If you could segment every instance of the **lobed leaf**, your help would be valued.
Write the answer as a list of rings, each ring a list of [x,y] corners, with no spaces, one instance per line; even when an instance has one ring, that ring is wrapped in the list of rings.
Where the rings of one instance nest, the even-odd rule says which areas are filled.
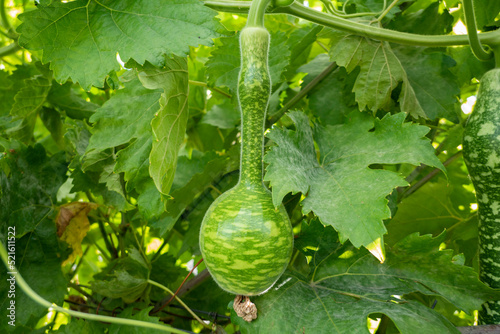
[[[79,83],[84,89],[89,90],[91,86],[102,87],[106,75],[111,71],[120,69],[116,58],[118,53],[124,62],[133,59],[142,65],[147,61],[156,66],[162,66],[164,62],[164,54],[183,56],[187,54],[190,46],[212,45],[212,39],[225,34],[226,30],[214,17],[216,12],[206,7],[199,0],[171,0],[167,2],[156,0],[123,0],[117,1],[77,0],[69,2],[52,1],[50,4],[40,3],[37,10],[20,14],[19,19],[24,22],[17,28],[20,34],[19,43],[22,47],[32,50],[43,50],[42,62],[51,62],[51,68],[57,81],[62,83],[71,78],[75,83]]]
[[[271,183],[274,206],[280,204],[287,193],[301,192],[306,196],[302,203],[303,214],[313,211],[325,225],[331,225],[338,231],[342,242],[348,239],[357,247],[367,246],[383,238],[386,231],[383,220],[391,217],[386,198],[396,186],[403,186],[407,184],[403,177],[388,170],[367,168],[373,164],[388,164],[407,163],[415,165],[422,163],[439,168],[444,171],[444,167],[434,154],[434,150],[424,135],[429,131],[426,127],[404,122],[405,114],[388,115],[380,120],[358,112],[351,113],[347,124],[332,126],[310,128],[308,117],[298,111],[288,114],[295,123],[296,131],[284,129],[272,129],[267,136],[277,144],[264,156],[268,165],[265,180]],[[318,161],[314,145],[314,139],[319,147],[320,157]]]

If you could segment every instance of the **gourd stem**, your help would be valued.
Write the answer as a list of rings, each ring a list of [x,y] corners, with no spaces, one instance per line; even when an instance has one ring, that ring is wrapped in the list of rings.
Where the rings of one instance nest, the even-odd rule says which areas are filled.
[[[11,275],[15,278],[15,282],[27,296],[40,305],[50,309],[76,317],[91,320],[132,326],[160,330],[169,333],[184,334],[187,332],[165,325],[130,319],[99,315],[70,310],[63,308],[48,301],[43,298],[32,289],[20,274],[16,267],[11,264],[9,264],[7,252],[3,243],[0,241],[0,256],[6,267],[9,275]]]
[[[486,61],[491,59],[493,57],[493,53],[484,49],[480,41],[478,36],[476,23],[475,18],[474,7],[473,0],[462,0],[463,4],[464,15],[466,24],[467,32],[471,49],[476,58],[482,61]]]
[[[252,1],[248,15],[247,22],[247,27],[264,27],[264,17],[266,9],[268,5],[271,0],[252,0]]]

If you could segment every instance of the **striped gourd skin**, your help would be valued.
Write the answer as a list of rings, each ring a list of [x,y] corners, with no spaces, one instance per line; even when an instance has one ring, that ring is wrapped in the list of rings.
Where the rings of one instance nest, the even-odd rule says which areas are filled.
[[[479,273],[481,281],[494,288],[500,288],[500,69],[493,69],[484,75],[481,81],[474,110],[466,124],[463,143],[463,152],[465,161],[476,192],[478,204],[479,226]],[[485,302],[479,313],[479,321],[483,324],[491,324],[500,323],[500,302],[496,301]]]
[[[200,247],[204,261],[213,278],[222,289],[234,294],[251,296],[264,293],[276,282],[288,265],[293,248],[293,234],[291,224],[284,207],[275,208],[270,193],[262,183],[262,171],[263,138],[265,117],[271,90],[271,85],[268,62],[269,34],[265,28],[249,27],[243,29],[240,35],[241,57],[241,67],[238,84],[238,95],[242,118],[240,179],[237,185],[217,198],[208,210],[203,220],[200,232]]]
[[[275,210],[269,191],[260,185],[246,187],[242,182],[218,197],[207,212],[203,221],[200,233],[200,247],[204,261],[213,278],[221,288],[233,294],[250,296],[264,293],[272,286],[285,270],[290,259],[293,246],[293,235],[290,221],[283,206]]]
[[[250,182],[256,184],[262,184],[262,170],[263,136],[265,116],[271,91],[271,85],[268,62],[269,34],[266,29],[253,27],[243,29],[240,35],[241,59],[241,69],[239,74],[238,87],[238,96],[242,118],[242,138],[241,157],[240,178],[245,182]]]

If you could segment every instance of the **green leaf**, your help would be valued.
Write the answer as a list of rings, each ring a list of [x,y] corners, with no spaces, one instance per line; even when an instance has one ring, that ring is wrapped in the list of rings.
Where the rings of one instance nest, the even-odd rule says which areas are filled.
[[[413,89],[419,104],[424,111],[426,118],[433,120],[440,118],[446,118],[453,122],[458,123],[459,119],[458,117],[459,111],[456,103],[460,90],[456,82],[456,77],[448,70],[455,65],[454,61],[442,52],[428,52],[424,49],[419,49],[404,47],[396,47],[394,50],[406,73],[408,81]]]
[[[185,269],[175,265],[176,261],[176,258],[169,254],[166,253],[161,255],[153,262],[152,261],[151,280],[152,280],[166,286],[176,281],[180,276],[185,274]],[[166,292],[162,290],[162,293]]]
[[[220,86],[228,87],[235,94],[237,87],[238,76],[240,69],[240,61],[239,34],[232,37],[224,38],[220,39],[221,44],[212,52],[210,58],[206,63],[208,76],[210,85],[219,87]],[[290,51],[287,42],[287,36],[283,33],[279,32],[277,33],[271,33],[271,37],[268,63],[269,65],[272,85],[276,85],[282,81],[282,74],[289,63],[290,59]]]
[[[149,155],[151,151],[152,143],[152,137],[145,135],[134,141],[124,149],[118,151],[117,155],[116,164],[114,170],[117,173],[124,173],[124,180],[127,182],[126,187],[127,191],[131,191],[138,186],[149,177]],[[144,170],[146,175],[144,177]]]
[[[165,210],[165,204],[160,193],[153,182],[150,178],[139,187],[136,191],[141,192],[137,198],[137,204],[139,211],[144,218],[144,219],[149,220],[160,216]],[[147,169],[145,169],[144,175],[146,175]]]
[[[14,98],[15,102],[11,111],[11,115],[18,117],[28,117],[32,114],[37,112],[42,106],[45,101],[51,87],[51,82],[46,78],[42,76],[37,76],[37,77],[25,80],[25,86],[18,92]]]
[[[45,126],[50,132],[52,137],[59,147],[64,147],[63,139],[64,131],[64,125],[60,114],[56,110],[52,108],[43,107],[40,111],[39,115],[42,121]]]
[[[466,188],[472,187],[470,179],[464,171],[465,167],[462,159],[460,159],[447,167],[448,178],[440,176],[433,179],[433,182],[428,182],[410,196],[403,199],[398,205],[398,210],[396,214],[387,224],[388,234],[385,241],[389,244],[393,244],[410,234],[417,232],[424,234],[440,235],[445,229],[447,231],[445,243],[447,247],[464,254],[468,263],[472,263],[472,259],[477,256],[477,212],[472,211],[469,204],[476,202],[475,195]]]
[[[474,7],[475,17],[478,28],[482,30],[484,26],[493,25],[495,19],[500,12],[500,4],[498,1],[478,0],[473,1]]]
[[[81,120],[90,118],[95,111],[99,106],[91,102],[85,100],[72,89],[73,83],[67,82],[66,84],[62,85],[53,84],[47,97],[47,101],[60,110],[64,111],[68,117]]]
[[[14,137],[26,143],[30,142],[33,135],[33,131],[37,114],[44,102],[45,102],[51,86],[51,81],[42,76],[37,76],[33,78],[25,80],[25,86],[18,92],[14,98],[15,102],[12,107],[11,114],[13,117],[13,121],[19,120],[16,126],[8,130],[12,137]]]
[[[165,54],[187,55],[190,46],[212,45],[211,39],[221,36],[226,30],[215,19],[216,12],[206,7],[199,0],[178,0],[166,2],[155,0],[142,1],[126,0],[101,2],[97,1],[78,0],[65,3],[54,1],[49,4],[40,4],[36,10],[20,14],[19,19],[24,22],[17,28],[20,35],[19,44],[30,50],[43,50],[43,63],[51,62],[51,67],[58,82],[64,82],[70,78],[88,91],[92,85],[102,88],[105,76],[111,71],[120,69],[116,58],[117,52],[126,63],[131,58],[143,65],[147,61],[156,66],[163,66]]]
[[[470,85],[473,78],[481,78],[483,74],[494,67],[494,59],[486,62],[478,60],[473,54],[469,46],[464,46],[462,47],[457,47],[449,48],[449,52],[451,56],[457,64],[450,69],[456,76],[460,85],[461,86],[466,85]],[[477,90],[475,86],[472,93],[475,94]]]
[[[328,30],[324,33],[324,37],[328,37],[332,40],[332,45],[329,53],[332,61],[336,61],[341,66],[345,67],[348,73],[352,72],[355,68],[359,66],[360,70],[353,88],[360,110],[364,110],[366,107],[374,111],[381,109],[388,110],[395,104],[391,97],[392,92],[402,81],[402,88],[399,97],[399,101],[402,111],[410,114],[415,117],[425,117],[425,114],[416,97],[413,88],[409,82],[406,74],[402,65],[390,47],[388,43],[372,41],[364,38],[352,35],[348,35],[332,30]]]
[[[320,117],[322,124],[339,124],[343,122],[345,115],[353,111],[358,109],[354,99],[354,94],[352,94],[352,83],[344,68],[339,68],[327,76],[308,93],[309,103],[309,107],[314,114]],[[309,74],[304,78],[303,87],[308,84],[331,64],[328,55],[324,54],[320,54],[310,62],[300,67],[297,71]]]
[[[161,96],[160,103],[160,109],[151,122],[153,133],[153,143],[149,159],[150,163],[149,172],[158,190],[164,195],[168,195],[173,181],[177,162],[177,157],[180,147],[184,141],[185,134],[189,111],[187,103],[188,93],[188,80],[187,63],[186,58],[176,57],[172,59],[167,59],[165,67],[159,69],[148,66],[143,67],[139,73],[139,77],[146,88],[154,89],[161,88],[165,90]]]
[[[472,268],[454,264],[452,260],[452,251],[438,251],[442,237],[434,238],[413,234],[387,250],[387,260],[382,265],[366,251],[358,250],[347,244],[342,246],[337,243],[325,244],[321,242],[322,238],[334,239],[335,234],[332,228],[320,228],[317,221],[313,221],[310,228],[315,228],[316,243],[306,242],[309,247],[320,248],[310,258],[310,274],[305,277],[296,272],[287,272],[268,293],[253,300],[258,309],[258,318],[249,324],[232,314],[232,318],[239,325],[243,333],[292,333],[301,331],[319,333],[369,333],[367,326],[367,316],[372,315],[385,314],[392,320],[401,333],[413,334],[417,328],[424,333],[460,333],[449,321],[426,305],[408,299],[404,296],[414,291],[433,296],[440,296],[467,312],[471,312],[479,307],[484,300],[498,298],[499,292],[487,287],[478,280],[477,275]]]
[[[9,114],[11,109],[14,102],[14,97],[17,92],[13,89],[14,83],[9,80],[9,73],[5,71],[0,71],[0,115],[2,119]],[[6,122],[5,120],[1,120],[2,123]]]
[[[227,155],[214,158],[214,154],[208,153],[200,157],[194,157],[190,160],[183,158],[179,159],[178,170],[179,173],[174,180],[175,187],[171,194],[171,199],[166,202],[166,217],[157,224],[149,225],[159,231],[159,235],[162,236],[167,232],[165,227],[172,226],[179,218],[187,207],[211,185],[219,179],[225,174],[235,170],[239,167],[239,156],[236,152],[232,151]]]
[[[15,241],[15,262],[20,273],[32,289],[43,298],[51,302],[61,305],[67,292],[67,281],[61,269],[61,263],[69,254],[67,247],[62,245],[56,235],[56,227],[55,222],[43,216],[31,232],[21,237],[21,233],[23,229],[22,223],[16,225],[16,234],[20,234]],[[47,309],[35,302],[18,287],[15,290],[16,314],[16,326],[24,326],[34,329],[40,319],[47,314]],[[0,275],[3,279],[0,285],[0,305],[1,309],[0,314],[4,320],[0,322],[0,331],[6,332],[8,327],[6,319],[8,312],[7,307],[12,299],[8,297],[7,290],[11,287],[6,279],[12,276],[6,272],[3,262],[0,268]],[[2,231],[5,227],[5,220],[2,219]],[[22,186],[23,190],[28,188]],[[1,241],[6,244],[5,240]]]
[[[302,192],[306,197],[302,202],[304,215],[312,211],[327,225],[331,225],[338,231],[342,242],[348,239],[357,247],[369,245],[381,238],[386,232],[383,220],[391,217],[386,198],[395,187],[407,185],[405,179],[397,174],[388,170],[367,168],[373,164],[388,164],[407,163],[415,165],[422,163],[444,169],[443,164],[435,157],[433,149],[425,135],[428,131],[428,127],[404,123],[405,114],[388,115],[381,120],[375,119],[368,115],[356,112],[350,114],[348,123],[341,125],[315,128],[314,135],[321,155],[319,161],[314,147],[313,134],[307,116],[299,112],[289,113],[298,130],[272,129],[267,136],[277,144],[265,155],[265,161],[269,163],[264,180],[271,181],[273,202],[277,207],[287,193]]]
[[[104,296],[115,299],[120,298],[126,303],[132,303],[142,296],[148,285],[149,270],[147,264],[137,249],[131,248],[128,253],[129,256],[115,260],[110,264],[106,270],[94,276],[94,281],[91,282],[92,290]]]
[[[151,137],[151,121],[159,109],[159,101],[161,94],[161,90],[157,89],[153,90],[144,88],[139,80],[134,80],[125,84],[125,88],[117,91],[117,93],[95,112],[89,120],[94,123],[91,136],[87,149],[87,153],[96,150],[102,150],[125,144],[136,138]]]
[[[365,12],[372,12],[373,16],[377,16],[377,14],[382,12],[386,7],[386,2],[383,0],[353,0],[349,2],[349,7],[354,7],[356,9],[349,8],[346,10],[348,13],[355,12],[360,13]],[[400,10],[398,6],[394,6],[385,17],[389,18],[393,18],[395,14],[399,12]],[[412,1],[414,0],[409,0]]]
[[[16,142],[7,142],[7,149],[13,149],[0,155],[0,159],[6,162],[10,171],[0,170],[0,183],[2,191],[0,198],[0,219],[3,231],[8,226],[16,226],[16,235],[20,237],[31,232],[53,212],[53,207],[59,187],[65,182],[66,178],[67,167],[64,158],[64,152],[48,157],[44,148],[39,143],[33,147],[20,146],[20,149],[15,148]]]
[[[289,37],[287,41],[287,46],[289,47],[291,52],[290,57],[290,64],[286,67],[285,77],[289,80],[293,78],[296,74],[297,69],[303,64],[307,62],[310,53],[312,48],[313,43],[316,41],[317,35],[322,29],[324,27],[317,25],[308,26],[302,27],[293,31]]]
[[[129,192],[134,190],[138,193],[137,204],[140,212],[146,220],[159,216],[164,210],[164,205],[161,200],[161,196],[149,174],[149,156],[152,152],[152,131],[151,122],[157,115],[161,115],[163,111],[159,113],[162,90],[154,87],[161,87],[172,82],[167,69],[158,69],[149,65],[140,69],[148,72],[140,72],[141,80],[154,90],[145,88],[138,79],[125,83],[125,88],[120,90],[100,108],[96,112],[90,120],[94,122],[93,133],[86,152],[92,152],[122,145],[132,141],[128,146],[117,153],[116,165],[110,163],[101,176],[99,181],[107,183],[109,189],[122,194],[119,173],[124,172],[124,178],[127,183],[126,187]],[[87,153],[85,166],[89,164],[88,160],[93,154]],[[175,150],[171,147],[166,147],[165,150]],[[154,76],[156,71],[163,74]]]
[[[132,143],[124,149],[120,150],[114,168],[114,173],[119,173],[124,172],[124,179],[126,182],[126,190],[130,193],[136,192],[139,194],[137,198],[137,206],[143,218],[147,220],[160,216],[165,211],[165,204],[162,200],[161,196],[149,174],[149,155],[151,151],[152,143],[152,137],[146,134]]]
[[[403,15],[396,16],[395,20],[391,21],[387,28],[394,30],[419,34],[424,35],[445,35],[451,33],[453,26],[453,16],[446,10],[442,10],[442,4],[438,2],[433,2],[427,7],[425,9],[409,13],[403,13]]]
[[[64,135],[66,142],[70,144],[66,146],[66,147],[71,154],[80,157],[84,155],[91,135],[88,125],[82,121],[78,120],[72,120],[66,119],[65,126],[66,124],[66,132]],[[72,146],[70,151],[69,146]]]
[[[25,79],[28,83],[30,78],[36,75],[40,75],[35,66],[25,65],[21,65],[16,67],[15,71],[10,75],[4,71],[0,71],[0,131],[12,131],[16,132],[16,126],[22,126],[23,120],[18,118],[13,123],[13,117],[10,113],[15,102],[14,98],[26,85]],[[23,122],[28,131],[25,131],[25,138],[18,138],[24,141],[27,141],[31,139],[33,123],[35,118],[31,117],[31,119]],[[23,134],[21,132],[17,134]]]
[[[235,107],[233,103],[228,99],[221,104],[214,105],[203,117],[201,122],[203,123],[212,125],[222,129],[232,129],[240,123],[240,113],[239,108]]]

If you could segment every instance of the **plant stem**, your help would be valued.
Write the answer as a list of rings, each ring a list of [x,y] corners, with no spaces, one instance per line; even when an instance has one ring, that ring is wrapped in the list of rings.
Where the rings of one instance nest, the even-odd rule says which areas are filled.
[[[291,108],[304,97],[318,84],[332,72],[338,68],[338,66],[336,63],[332,63],[323,71],[316,77],[307,85],[296,95],[291,99],[278,111],[268,120],[268,124],[273,124],[277,122],[284,114],[287,111]]]
[[[6,267],[8,272],[15,277],[16,284],[19,286],[28,297],[40,305],[50,309],[76,317],[85,319],[132,326],[155,329],[166,332],[180,334],[185,334],[184,331],[165,325],[130,319],[113,317],[93,314],[69,310],[47,301],[34,291],[27,283],[15,267],[9,264],[6,250],[4,244],[0,242],[0,256]]]
[[[398,201],[399,204],[399,202],[413,193],[421,187],[441,171],[440,169],[436,168],[435,169],[421,179],[413,185],[408,188],[405,192],[403,192]],[[444,166],[447,166],[458,159],[462,154],[462,151],[458,151],[458,152],[454,154],[443,163]]]
[[[208,83],[198,81],[190,80],[189,79],[189,84],[196,86],[198,86],[205,87],[211,91],[217,92],[218,93],[226,97],[231,98],[232,98],[232,95],[216,87],[210,87],[206,84]]]
[[[499,68],[500,66],[500,45],[494,45],[493,47],[492,45],[493,52],[495,59],[495,64],[496,68]]]
[[[108,236],[105,230],[105,228],[104,223],[100,220],[96,221],[98,222],[99,229],[101,233],[105,243],[106,247],[110,254],[113,259],[115,259],[118,257],[118,253],[116,249],[112,246],[108,238]]]
[[[267,7],[271,0],[252,0],[250,5],[250,9],[248,13],[248,15],[246,27],[264,27],[264,15]]]
[[[381,320],[375,334],[385,334],[390,321],[388,317],[384,314],[383,314],[381,318]]]
[[[70,277],[73,278],[75,274],[76,274],[82,263],[84,259],[84,258],[90,249],[91,246],[87,246],[85,250],[86,251],[83,251],[82,255],[74,270],[73,269],[70,273]]]
[[[394,0],[381,14],[375,21],[376,22],[381,22],[381,21],[390,11],[399,1],[400,0]]]
[[[179,297],[174,294],[174,292],[169,289],[161,284],[152,280],[148,279],[147,281],[148,283],[166,291],[172,295],[196,320],[206,328],[211,329],[211,327],[209,326],[192,311]]]
[[[377,40],[416,46],[441,47],[464,45],[468,45],[469,43],[467,35],[421,35],[395,31],[378,27],[370,26],[357,22],[337,17],[330,14],[317,11],[313,9],[294,2],[292,5],[284,7],[278,7],[271,13],[282,14],[288,14],[325,26]],[[211,0],[204,0],[205,5],[219,11],[238,13],[245,14],[248,10],[251,2],[245,1]],[[482,33],[478,36],[481,42],[491,46],[500,45],[500,29],[492,32]]]
[[[5,0],[0,0],[0,18],[2,22],[3,27],[10,33],[12,31],[12,27],[11,26],[6,13]]]
[[[320,0],[323,4],[325,9],[333,15],[338,16],[344,18],[351,18],[367,16],[375,16],[382,13],[384,11],[383,10],[379,12],[363,12],[350,14],[346,14],[345,12],[338,10],[331,0]],[[386,7],[386,1],[388,0],[384,0],[384,10]]]
[[[473,0],[462,0],[465,20],[467,31],[468,36],[471,49],[476,58],[482,61],[486,61],[492,58],[493,54],[491,51],[487,52],[483,47],[478,37],[477,29],[474,10]]]
[[[110,262],[111,260],[110,256],[101,248],[93,238],[88,235],[87,236],[87,237],[93,244],[100,253],[104,259],[106,259],[107,262]]]
[[[139,241],[137,237],[135,229],[132,228],[131,231],[133,235],[137,245],[137,247],[144,260],[148,265],[149,268],[151,268],[151,264],[149,259],[145,253],[142,245]]]
[[[78,284],[71,282],[69,282],[68,285],[68,287],[72,288],[77,291],[81,294],[88,298],[87,299],[96,304],[98,304],[98,303],[92,296],[82,289]]]
[[[182,296],[186,293],[190,291],[211,277],[207,269],[203,269],[198,275],[181,286],[179,288],[177,294],[178,296]]]
[[[16,43],[18,42],[14,42],[6,46],[0,48],[0,58],[4,57],[16,52],[22,48]]]
[[[149,313],[155,313],[161,310],[167,306],[174,298],[180,295],[179,293],[187,280],[192,273],[198,266],[203,260],[203,258],[196,263],[186,276],[181,284],[174,294],[173,293],[172,297],[167,300],[166,298],[156,305],[155,308]]]

